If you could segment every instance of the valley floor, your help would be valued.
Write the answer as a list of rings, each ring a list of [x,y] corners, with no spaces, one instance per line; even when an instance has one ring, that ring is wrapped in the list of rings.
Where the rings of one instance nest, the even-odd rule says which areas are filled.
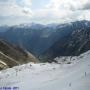
[[[36,64],[30,63],[25,65],[19,66],[14,67],[6,70],[1,71],[0,74],[0,90],[89,90],[90,88],[90,51],[86,52],[88,53],[85,53],[82,55],[76,58],[78,59],[74,60],[73,60],[71,64],[59,64],[51,63],[53,64],[46,63]],[[12,88],[10,89],[5,89],[5,87],[8,88]]]

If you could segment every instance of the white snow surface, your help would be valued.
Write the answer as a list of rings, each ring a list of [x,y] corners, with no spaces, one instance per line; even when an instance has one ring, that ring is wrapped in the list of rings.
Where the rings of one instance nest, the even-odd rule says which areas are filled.
[[[72,64],[63,63],[59,64],[51,63],[52,64],[48,63],[42,63],[38,64],[30,63],[24,65],[18,66],[4,70],[0,72],[0,88],[3,87],[19,87],[16,89],[11,89],[14,90],[90,90],[90,51],[87,52],[77,57],[74,57],[74,61],[72,58],[71,63]]]

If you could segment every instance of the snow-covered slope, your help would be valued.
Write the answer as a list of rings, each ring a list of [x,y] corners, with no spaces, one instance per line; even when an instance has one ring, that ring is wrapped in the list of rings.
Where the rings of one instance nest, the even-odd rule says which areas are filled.
[[[60,64],[50,63],[52,64],[47,63],[43,63],[37,64],[31,63],[20,66],[17,66],[0,72],[0,88],[6,87],[13,88],[17,88],[15,89],[11,89],[14,90],[89,90],[90,88],[90,59],[89,61],[90,57],[90,51],[87,52],[83,54],[78,57],[74,57],[74,60],[72,57],[71,62],[73,63],[69,64],[64,63]]]

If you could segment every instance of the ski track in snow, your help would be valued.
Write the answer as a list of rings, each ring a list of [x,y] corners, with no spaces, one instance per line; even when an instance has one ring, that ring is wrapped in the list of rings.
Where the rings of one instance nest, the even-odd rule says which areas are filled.
[[[90,88],[90,51],[87,52],[76,58],[78,59],[75,60],[71,62],[73,63],[69,64],[60,64],[50,63],[52,64],[47,63],[43,63],[37,64],[31,63],[24,65],[18,66],[4,70],[0,72],[0,87],[19,87],[19,89],[17,90],[89,90]]]

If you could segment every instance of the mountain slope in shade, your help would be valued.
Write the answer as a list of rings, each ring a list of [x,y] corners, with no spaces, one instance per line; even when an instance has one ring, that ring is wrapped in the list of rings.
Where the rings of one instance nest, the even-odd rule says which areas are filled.
[[[60,56],[77,56],[84,52],[87,52],[85,51],[90,50],[90,27],[86,27],[81,29],[76,29],[72,31],[69,35],[63,38],[63,40],[61,40],[61,38],[56,42],[48,49],[42,54],[42,56],[48,59],[52,59],[57,57]]]
[[[12,45],[9,43],[3,40],[0,40],[0,68],[2,68],[2,69],[6,67],[11,67],[22,64],[30,62],[38,62],[38,59],[37,59],[30,53],[29,52],[22,49],[16,46]]]
[[[13,88],[15,87],[20,90],[89,90],[90,88],[90,51],[87,52],[77,57],[75,57],[74,61],[72,58],[71,63],[72,64],[65,64],[67,63],[60,64],[50,63],[52,64],[48,63],[44,63],[36,64],[31,63],[15,67],[0,72],[0,86],[3,87],[8,87]]]

